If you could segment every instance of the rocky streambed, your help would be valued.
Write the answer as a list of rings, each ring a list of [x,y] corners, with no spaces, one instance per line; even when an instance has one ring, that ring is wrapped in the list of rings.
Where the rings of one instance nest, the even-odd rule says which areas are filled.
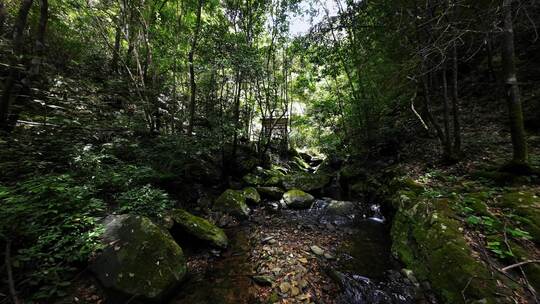
[[[378,205],[339,201],[326,198],[315,200],[309,208],[300,210],[284,209],[276,210],[272,207],[279,202],[269,201],[254,210],[249,219],[226,231],[230,240],[230,248],[224,252],[201,252],[188,258],[188,264],[191,274],[171,303],[400,303],[417,303],[415,282],[399,271],[399,267],[391,257],[388,226]]]
[[[154,223],[147,219],[124,215],[115,218],[119,224],[106,226],[105,249],[93,268],[102,285],[115,292],[104,297],[111,303],[120,303],[120,298],[136,304],[147,300],[171,303],[236,303],[348,303],[352,304],[375,303],[434,303],[425,299],[413,274],[401,268],[391,255],[390,224],[380,205],[365,196],[359,196],[358,200],[336,200],[329,197],[339,198],[344,197],[336,175],[331,169],[302,162],[298,159],[292,163],[267,169],[258,168],[243,178],[241,182],[223,192],[207,206],[199,205],[200,218],[182,209],[173,210],[161,223]],[[162,248],[141,236],[152,230],[150,237],[162,239],[169,247]]]

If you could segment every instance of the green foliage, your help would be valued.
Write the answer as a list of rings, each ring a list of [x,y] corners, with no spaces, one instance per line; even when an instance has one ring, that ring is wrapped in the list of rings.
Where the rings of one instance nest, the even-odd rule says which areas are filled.
[[[119,211],[122,213],[128,213],[147,216],[154,218],[160,218],[164,215],[165,211],[174,207],[174,202],[170,200],[166,192],[159,189],[156,189],[149,185],[146,185],[141,188],[133,189],[122,193],[118,195]]]
[[[14,242],[14,247],[18,248],[17,252],[13,257],[13,264],[16,268],[16,273],[24,273],[27,278],[25,281],[26,287],[33,286],[32,289],[37,290],[33,295],[35,299],[40,299],[63,295],[63,287],[69,285],[70,276],[74,263],[84,262],[88,259],[91,253],[99,247],[98,237],[100,232],[97,217],[104,211],[104,205],[102,201],[95,198],[95,190],[87,186],[80,186],[70,175],[48,175],[41,177],[37,177],[21,183],[12,188],[0,187],[0,235],[4,238]]]

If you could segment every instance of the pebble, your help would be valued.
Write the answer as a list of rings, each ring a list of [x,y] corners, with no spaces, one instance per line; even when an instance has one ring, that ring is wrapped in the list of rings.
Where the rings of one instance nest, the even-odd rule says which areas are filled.
[[[324,254],[324,250],[321,248],[315,245],[311,245],[313,246],[310,246],[311,251],[315,254],[319,256],[322,256]]]

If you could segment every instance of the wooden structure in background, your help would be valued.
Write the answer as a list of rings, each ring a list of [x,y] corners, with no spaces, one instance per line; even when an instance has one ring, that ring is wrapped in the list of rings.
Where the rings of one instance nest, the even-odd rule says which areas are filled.
[[[288,142],[288,135],[289,117],[283,117],[281,118],[262,118],[262,127],[264,136],[271,141],[278,144],[283,145],[287,148]]]

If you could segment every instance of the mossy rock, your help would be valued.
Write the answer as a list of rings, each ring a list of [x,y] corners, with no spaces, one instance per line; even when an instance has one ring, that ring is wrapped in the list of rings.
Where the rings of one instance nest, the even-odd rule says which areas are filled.
[[[310,166],[303,158],[296,156],[297,157],[293,157],[292,161],[290,163],[292,168],[296,168],[297,169],[306,171],[310,169],[311,168]]]
[[[255,205],[260,203],[261,202],[261,198],[256,188],[252,187],[249,187],[244,189],[243,188],[243,192],[247,203],[255,204]]]
[[[286,175],[287,170],[284,168],[279,166],[273,165],[272,165],[271,169],[264,170],[264,173],[266,177],[263,183],[264,186],[280,186],[283,180]]]
[[[293,174],[287,175],[283,180],[283,187],[287,190],[298,189],[307,192],[319,190],[323,188],[330,183],[331,179],[329,175],[322,173],[314,173],[301,172]]]
[[[262,177],[258,175],[251,173],[249,173],[243,177],[242,180],[248,185],[254,186],[258,186],[263,184],[265,179]]]
[[[282,196],[285,191],[282,189],[278,187],[257,187],[257,191],[259,192],[262,197],[273,200],[277,200],[281,199]]]
[[[536,243],[540,243],[540,197],[533,192],[524,190],[522,191],[515,191],[506,193],[501,196],[500,201],[502,207],[509,208],[509,210],[523,218],[522,223],[524,230],[530,233]]]
[[[101,283],[106,288],[119,292],[129,298],[134,297],[152,301],[160,301],[179,285],[186,274],[187,266],[181,247],[176,243],[169,233],[155,225],[147,218],[140,216],[121,215],[117,216],[109,216],[105,221],[105,231],[103,235],[103,242],[106,246],[89,269],[94,272]]]
[[[314,198],[312,195],[297,189],[293,189],[283,194],[283,200],[288,207],[292,209],[305,209],[310,208],[314,200]]]
[[[490,197],[489,193],[485,192],[477,192],[473,193],[465,194],[463,200],[467,207],[471,208],[474,212],[474,213],[478,215],[489,216],[492,214],[489,212],[487,204],[485,203]]]
[[[353,214],[355,210],[356,206],[354,202],[346,201],[341,201],[331,200],[326,209],[326,214],[328,215],[339,216],[349,216]]]
[[[523,266],[522,267],[526,275],[529,282],[536,291],[540,290],[540,264],[535,263],[531,263]],[[534,260],[534,256],[531,252],[522,246],[516,243],[511,241],[510,244],[513,253],[516,258],[519,262],[530,260]]]
[[[485,303],[505,303],[503,298],[497,295],[508,291],[497,286],[496,280],[506,281],[506,279],[498,275],[494,279],[486,265],[474,256],[466,241],[462,232],[461,223],[456,218],[451,208],[457,202],[447,199],[434,199],[417,196],[413,190],[400,191],[395,204],[398,208],[392,226],[392,251],[408,268],[412,269],[420,281],[429,281],[434,290],[438,295],[442,303],[463,303],[462,291],[469,302],[480,301],[485,301]]]
[[[237,190],[228,189],[220,195],[214,204],[214,210],[223,212],[231,215],[239,219],[244,219],[248,217],[250,210],[246,203],[246,199],[243,191]]]
[[[174,209],[171,213],[171,217],[174,222],[174,224],[180,226],[182,230],[199,239],[207,242],[216,247],[225,248],[228,246],[228,239],[223,230],[203,218],[193,215],[182,209]]]

